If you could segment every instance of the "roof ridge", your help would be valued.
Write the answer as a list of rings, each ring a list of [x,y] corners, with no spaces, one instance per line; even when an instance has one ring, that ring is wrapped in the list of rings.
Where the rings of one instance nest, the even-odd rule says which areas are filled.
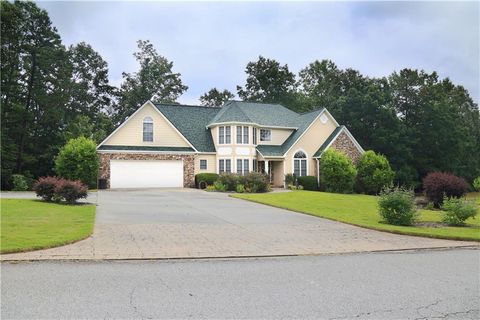
[[[297,113],[300,115],[304,115],[315,112],[322,111],[326,108],[322,107],[320,107],[320,108],[310,111],[303,112],[301,113]]]
[[[154,103],[155,106],[168,106],[177,107],[175,106],[184,107],[198,108],[215,109],[222,109],[222,107],[220,107],[214,106],[214,107],[198,105],[177,104],[171,103]]]

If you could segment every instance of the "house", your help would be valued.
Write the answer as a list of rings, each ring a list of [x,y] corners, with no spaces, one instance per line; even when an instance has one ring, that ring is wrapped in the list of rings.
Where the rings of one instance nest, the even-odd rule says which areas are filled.
[[[323,108],[307,113],[299,114],[278,104],[271,104],[235,101],[228,101],[220,108],[152,103],[148,101],[133,114],[102,142],[97,147],[100,158],[100,178],[106,180],[107,187],[114,188],[183,187],[193,187],[195,174],[207,172],[216,173],[229,172],[243,174],[252,171],[267,173],[273,186],[283,186],[285,173],[293,173],[299,176],[311,175],[319,178],[319,159],[327,148],[333,148],[343,152],[355,161],[364,151],[346,127],[339,125],[327,109]]]

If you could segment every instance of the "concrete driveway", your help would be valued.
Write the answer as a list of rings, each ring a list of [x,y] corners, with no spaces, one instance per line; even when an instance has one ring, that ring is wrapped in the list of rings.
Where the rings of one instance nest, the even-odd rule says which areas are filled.
[[[56,248],[25,253],[2,255],[1,260],[87,259],[135,259],[225,257],[325,254],[354,252],[432,248],[476,245],[476,243],[432,239],[397,235],[369,230],[315,217],[232,198],[226,194],[212,193],[189,189],[166,189],[162,190],[143,190],[101,191],[88,199],[92,202],[96,200],[98,205],[94,234],[89,238],[71,245]]]

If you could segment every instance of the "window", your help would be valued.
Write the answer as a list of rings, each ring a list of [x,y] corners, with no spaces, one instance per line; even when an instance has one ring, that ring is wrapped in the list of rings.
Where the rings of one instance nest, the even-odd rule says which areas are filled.
[[[225,142],[225,136],[224,131],[225,133],[224,129],[226,128],[222,127],[219,127],[219,144],[224,144]]]
[[[260,129],[260,141],[271,141],[271,130],[265,129]]]
[[[247,126],[237,126],[236,129],[236,140],[237,144],[248,144],[249,140],[249,127]]]
[[[307,174],[307,159],[306,155],[303,151],[299,151],[295,153],[294,158],[294,173],[297,177],[302,176],[306,176]]]
[[[236,135],[237,133],[236,140],[237,144],[242,144],[242,126],[237,126],[236,129]]]
[[[143,141],[146,142],[153,142],[153,119],[150,117],[145,117],[143,120]]]
[[[219,128],[219,144],[231,144],[231,126],[222,126],[220,127]]]
[[[219,162],[219,172],[220,174],[225,173],[231,173],[231,159],[220,159]]]
[[[248,126],[244,126],[243,129],[243,142],[244,144],[248,144],[249,142],[249,128]]]
[[[256,172],[257,172],[258,168],[258,161],[255,159],[253,159],[253,164],[252,162],[253,167],[253,171]]]
[[[257,128],[253,128],[253,142],[251,142],[255,145],[257,145]]]
[[[200,170],[207,170],[207,160],[205,159],[201,159],[200,162]]]
[[[249,160],[247,159],[237,159],[237,174],[244,175],[248,173],[249,171]]]

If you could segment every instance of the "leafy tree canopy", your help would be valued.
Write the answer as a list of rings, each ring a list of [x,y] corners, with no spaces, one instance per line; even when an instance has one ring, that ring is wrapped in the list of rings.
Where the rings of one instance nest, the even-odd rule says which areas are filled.
[[[213,107],[217,107],[221,106],[227,101],[233,98],[234,98],[234,94],[227,90],[220,91],[216,88],[211,88],[208,92],[204,94],[199,98],[200,100],[201,105],[206,106]]]

